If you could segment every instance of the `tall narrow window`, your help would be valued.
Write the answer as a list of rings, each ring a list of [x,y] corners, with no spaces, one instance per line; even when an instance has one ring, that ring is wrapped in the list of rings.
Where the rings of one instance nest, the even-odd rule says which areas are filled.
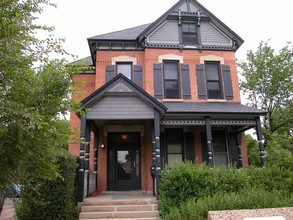
[[[180,85],[179,78],[178,61],[165,61],[164,64],[163,68],[164,70],[164,80],[165,94],[165,98],[168,98],[175,99],[180,97]]]
[[[186,24],[182,24],[182,37],[183,43],[189,45],[193,45],[198,43],[197,38],[197,28],[195,23],[184,23]]]
[[[116,63],[116,72],[117,74],[121,73],[129,79],[132,80],[132,63]]]
[[[173,128],[175,129],[166,129],[166,138],[167,156],[167,161],[169,165],[173,164],[177,161],[182,161],[182,154],[183,156],[182,147],[183,138],[182,133],[183,133],[182,129],[177,129]]]
[[[206,62],[205,65],[205,69],[207,84],[208,99],[221,99],[223,98],[221,86],[221,80],[220,76],[219,63],[217,62]]]
[[[229,157],[227,147],[226,133],[225,130],[213,130],[212,133],[213,142],[213,146],[214,160],[215,166],[227,165],[229,162]]]

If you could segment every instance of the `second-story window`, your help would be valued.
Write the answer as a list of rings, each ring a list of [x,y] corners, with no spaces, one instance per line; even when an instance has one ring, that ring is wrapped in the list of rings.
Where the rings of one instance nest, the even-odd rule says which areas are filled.
[[[116,63],[116,72],[117,74],[121,73],[129,79],[132,80],[132,63]]]
[[[183,43],[189,45],[193,45],[198,43],[197,38],[197,28],[195,23],[186,23],[182,24],[182,39]]]
[[[164,79],[164,84],[165,92],[164,96],[165,98],[176,99],[180,98],[180,87],[179,74],[179,70],[178,65],[179,65],[178,61],[164,61],[163,65]]]
[[[220,67],[218,62],[206,62],[205,65],[206,79],[207,87],[207,91],[208,99],[222,99],[223,97],[221,82],[220,71]]]

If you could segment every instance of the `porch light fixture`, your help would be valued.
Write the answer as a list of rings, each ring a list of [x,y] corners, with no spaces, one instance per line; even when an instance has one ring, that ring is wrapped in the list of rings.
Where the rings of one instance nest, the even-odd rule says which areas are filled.
[[[104,149],[105,147],[104,143],[101,143],[101,148]]]

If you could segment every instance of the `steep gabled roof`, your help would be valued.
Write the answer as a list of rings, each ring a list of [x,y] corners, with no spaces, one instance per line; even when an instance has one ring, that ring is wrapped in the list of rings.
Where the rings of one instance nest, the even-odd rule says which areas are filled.
[[[237,43],[237,45],[238,49],[242,44],[245,41],[233,31],[219,19],[212,13],[197,1],[195,0],[189,0],[195,4],[195,6],[200,10],[197,12],[201,13],[199,15],[203,18],[207,18],[214,24],[222,31],[230,37],[235,39]],[[187,1],[188,0],[180,0],[160,17],[154,22],[150,25],[142,32],[140,34],[138,37],[140,42],[141,41],[150,33],[160,26],[168,17],[169,16],[173,14],[178,14],[178,10],[183,3]]]
[[[91,53],[93,64],[96,60],[96,50],[143,50],[147,47],[158,48],[196,49],[219,50],[223,50],[236,51],[241,46],[244,41],[234,32],[213,14],[207,9],[195,0],[180,0],[172,7],[156,20],[152,23],[109,33],[94,36],[87,39]],[[188,45],[183,45],[178,29],[182,22],[180,21],[197,23],[200,27],[199,36],[200,41],[191,47]]]
[[[120,73],[108,82],[98,89],[81,101],[82,107],[87,108],[89,107],[106,95],[111,95],[109,94],[115,95],[123,93],[126,94],[131,94],[135,95],[145,102],[146,103],[159,111],[159,112],[164,113],[167,109],[163,104],[150,95],[137,85],[122,74]]]

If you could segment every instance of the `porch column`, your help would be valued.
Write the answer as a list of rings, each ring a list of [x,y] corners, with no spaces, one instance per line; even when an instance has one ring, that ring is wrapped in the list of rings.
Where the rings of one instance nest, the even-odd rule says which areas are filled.
[[[205,118],[206,128],[206,137],[207,141],[208,157],[208,161],[210,166],[213,167],[214,167],[213,149],[212,136],[212,134],[210,118],[208,117]]]
[[[257,117],[256,120],[256,129],[257,137],[259,145],[260,154],[261,164],[263,167],[265,164],[265,156],[264,141],[262,133],[261,126],[260,117]]]
[[[97,169],[98,163],[97,164],[98,160],[98,145],[99,141],[98,136],[95,132],[94,135],[94,173],[97,173]]]
[[[90,151],[90,142],[91,130],[89,122],[86,123],[85,134],[85,180],[86,184],[85,197],[89,196],[89,186],[90,180],[89,169]]]
[[[82,117],[80,121],[80,149],[79,162],[78,181],[78,202],[82,202],[84,198],[84,180],[85,174],[84,176],[85,166],[85,146],[86,136],[85,138],[86,130],[86,118],[84,117]]]
[[[152,164],[150,170],[152,176],[153,182],[153,196],[156,196],[157,194],[156,180],[155,176],[156,168],[156,150],[155,137],[154,128],[152,128]]]
[[[236,138],[236,142],[238,150],[238,157],[237,168],[239,168],[243,167],[242,154],[241,150],[242,136],[242,131],[241,133],[237,133]]]
[[[98,133],[94,132],[94,173],[96,176],[95,181],[96,181],[95,186],[96,190],[98,186],[97,174],[98,166],[98,146],[99,140]]]
[[[156,109],[154,112],[154,127],[155,143],[155,147],[156,159],[155,163],[156,167],[155,177],[156,193],[157,197],[159,195],[159,191],[158,189],[160,181],[161,169],[161,160],[160,143],[160,115],[158,111]]]

